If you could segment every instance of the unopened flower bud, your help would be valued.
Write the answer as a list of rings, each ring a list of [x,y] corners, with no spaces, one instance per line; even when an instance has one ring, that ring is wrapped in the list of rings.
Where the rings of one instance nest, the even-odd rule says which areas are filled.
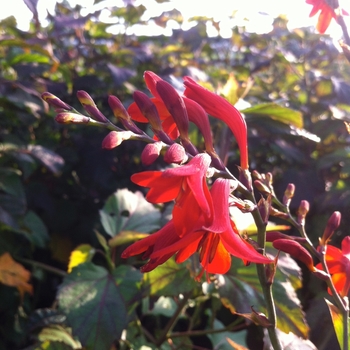
[[[309,211],[310,206],[308,201],[304,200],[303,199],[300,203],[297,213],[297,220],[299,224],[303,225],[305,224],[305,220],[306,216]]]
[[[253,170],[251,174],[252,174],[252,178],[255,180],[261,180],[263,179],[262,176],[258,171],[254,170]]]
[[[287,239],[278,239],[273,242],[273,247],[281,251],[285,252],[289,254],[296,259],[301,261],[302,262],[307,266],[310,271],[314,271],[315,269],[314,265],[313,264],[313,260],[311,254],[302,246],[297,242],[293,240]]]
[[[271,195],[270,195],[266,198],[268,199],[261,198],[258,203],[257,206],[261,217],[265,225],[266,224],[267,224],[269,216],[271,204]]]
[[[149,122],[154,133],[160,140],[167,144],[172,144],[173,142],[167,134],[163,130],[161,122],[158,111],[155,105],[149,97],[144,93],[140,91],[134,91],[133,96],[134,100],[144,117],[146,117]]]
[[[260,180],[254,180],[254,184],[257,190],[261,193],[265,195],[269,195],[271,194],[271,190]]]
[[[300,237],[290,236],[282,233],[278,231],[270,231],[266,232],[266,241],[269,242],[273,242],[279,239],[287,239],[297,241],[298,243],[303,244],[307,242],[306,238]]]
[[[66,111],[70,111],[74,108],[64,102],[54,95],[48,92],[44,92],[41,96],[43,100],[47,102],[50,105],[58,109],[60,109]]]
[[[141,162],[145,165],[147,166],[153,163],[159,156],[162,149],[162,142],[154,142],[156,143],[151,143],[146,145],[143,150],[141,154]]]
[[[188,136],[189,122],[187,111],[184,102],[182,98],[177,92],[173,86],[167,82],[163,80],[156,81],[156,89],[158,93],[165,105],[167,109],[172,116],[177,126],[180,133],[180,138],[188,140]]]
[[[291,200],[294,196],[295,190],[295,185],[293,183],[289,183],[284,193],[283,200],[283,204],[288,207],[289,207]]]
[[[321,240],[320,239],[320,244],[322,245],[326,245],[331,238],[335,231],[339,226],[341,221],[341,214],[339,211],[335,211],[331,216],[328,221]]]
[[[102,148],[107,149],[112,149],[120,145],[124,140],[128,140],[134,134],[130,131],[118,131],[120,132],[115,131],[111,131],[104,139],[102,142]]]
[[[91,120],[90,118],[83,115],[78,114],[69,112],[62,112],[58,114],[57,114],[55,118],[55,120],[57,123],[64,124],[88,124]]]
[[[132,120],[129,114],[121,102],[116,96],[110,95],[108,98],[108,103],[112,110],[115,117],[118,118],[125,128],[137,134],[143,134],[142,130],[139,129]]]
[[[77,96],[79,100],[83,107],[92,118],[99,122],[104,123],[108,122],[108,120],[100,111],[91,97],[86,91],[80,90],[77,92]]]
[[[271,172],[269,172],[265,174],[266,182],[267,183],[269,187],[271,187],[273,183],[273,176]]]
[[[170,164],[173,163],[177,164],[181,164],[185,162],[186,161],[188,157],[187,157],[185,149],[179,144],[178,143],[174,143],[169,147],[164,156],[164,161]]]

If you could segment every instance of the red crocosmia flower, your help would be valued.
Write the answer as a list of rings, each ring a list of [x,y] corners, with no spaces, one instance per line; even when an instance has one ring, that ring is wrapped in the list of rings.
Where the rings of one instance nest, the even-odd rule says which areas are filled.
[[[329,0],[306,0],[307,5],[308,4],[313,5],[313,7],[310,13],[309,17],[311,17],[315,15],[320,11],[320,13],[317,24],[316,29],[317,29],[319,33],[324,34],[327,29],[333,17],[335,20],[337,17],[335,10],[329,3]],[[348,15],[348,14],[345,10],[341,10],[343,15]]]
[[[336,248],[336,247],[329,245],[326,246],[326,262],[329,272],[332,276],[333,285],[339,294],[343,297],[347,296],[349,292],[350,288],[350,236],[346,236],[343,240],[341,244],[341,249]],[[315,267],[321,269],[322,269],[321,262]],[[333,295],[331,291],[332,290],[328,289],[329,294]]]
[[[207,154],[202,153],[197,155],[193,158],[185,165],[163,171],[147,171],[135,174],[131,176],[131,180],[135,183],[141,186],[150,188],[150,189],[145,198],[152,203],[164,203],[175,199],[176,203],[181,206],[188,191],[192,191],[195,195],[198,205],[205,214],[206,218],[211,215],[211,207],[204,192],[207,187],[206,180],[206,174],[211,162],[211,157]]]
[[[174,208],[173,219],[175,229],[178,233],[177,226],[186,223],[185,226],[190,229],[172,244],[159,250],[154,250],[149,257],[152,259],[158,259],[162,256],[168,256],[171,252],[176,253],[176,262],[180,263],[183,262],[196,252],[199,252],[199,259],[203,269],[197,278],[201,278],[203,272],[223,274],[227,272],[231,265],[231,255],[242,259],[246,262],[265,263],[263,264],[271,263],[271,260],[258,253],[252,246],[241,238],[235,225],[229,216],[228,204],[230,191],[230,180],[222,179],[217,179],[214,183],[210,192],[214,205],[212,218],[210,224],[206,226],[201,216],[194,215],[196,222],[192,221],[189,225],[185,218],[193,215],[189,213],[189,208]],[[179,215],[182,220],[176,219]],[[192,205],[193,210],[196,205]],[[190,204],[189,200],[186,204]]]
[[[157,91],[156,86],[157,81],[164,81],[159,76],[149,70],[144,73],[144,79],[146,83],[147,87],[154,97],[150,99],[154,104],[158,110],[159,116],[162,122],[162,127],[164,131],[171,139],[175,140],[179,136],[179,132],[172,116],[169,112]],[[139,122],[144,123],[148,123],[148,119],[144,117],[136,103],[132,103],[128,108],[128,112],[133,120]]]
[[[226,100],[220,96],[210,91],[196,83],[194,80],[189,77],[184,77],[184,84],[186,88],[184,94],[187,97],[195,101],[201,105],[209,115],[210,115],[221,120],[227,124],[236,138],[241,155],[241,167],[246,170],[249,167],[248,162],[247,130],[246,122],[240,112]]]
[[[240,237],[236,228],[229,216],[228,207],[228,201],[230,190],[230,180],[221,179],[217,179],[214,184],[210,192],[213,202],[218,205],[212,208],[213,212],[209,225],[205,225],[206,221],[195,200],[193,193],[189,194],[186,202],[183,207],[175,206],[172,220],[160,230],[146,238],[131,245],[123,252],[122,257],[127,258],[134,255],[144,253],[143,258],[150,259],[146,265],[141,268],[143,272],[150,271],[167,260],[174,254],[177,263],[182,263],[195,253],[199,252],[199,259],[202,266],[202,270],[197,278],[200,279],[204,272],[208,273],[222,274],[226,273],[229,269],[231,265],[231,254],[246,261],[266,264],[271,262],[271,260],[258,253],[254,248]],[[180,235],[178,224],[183,227]]]

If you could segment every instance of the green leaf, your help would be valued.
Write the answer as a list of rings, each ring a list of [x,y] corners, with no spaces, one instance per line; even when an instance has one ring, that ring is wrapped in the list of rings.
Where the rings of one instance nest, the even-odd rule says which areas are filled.
[[[23,187],[20,179],[20,175],[19,171],[14,169],[8,168],[1,168],[0,171],[0,189],[9,194],[23,199],[25,198],[24,188]]]
[[[32,211],[28,211],[23,219],[23,224],[21,228],[21,232],[25,231],[26,235],[32,243],[38,247],[43,248],[49,239],[48,231],[45,225],[39,216]]]
[[[293,110],[289,108],[281,106],[275,103],[266,103],[262,104],[259,104],[249,108],[239,111],[245,114],[260,115],[258,116],[267,117],[273,119],[288,125],[292,125],[297,128],[303,128],[303,120],[302,113],[298,111]]]
[[[334,305],[326,299],[325,300],[325,301],[328,307],[332,320],[332,321],[334,328],[341,350],[345,350],[344,348],[343,339],[344,335],[343,322],[343,316],[339,309]],[[348,340],[350,344],[350,334],[348,334]]]
[[[233,313],[237,312],[242,313],[250,313],[252,305],[256,311],[266,313],[265,303],[258,277],[255,265],[245,266],[239,259],[233,259],[230,271],[225,275],[220,276],[218,284],[218,288],[219,294],[224,305]],[[300,269],[286,253],[285,257],[284,270],[277,268],[272,290],[274,297],[278,322],[277,327],[285,333],[291,332],[306,339],[308,332],[308,327],[298,298],[297,297],[293,284],[299,287],[296,281],[296,275],[300,274]],[[288,271],[285,270],[289,260],[290,266]],[[294,265],[295,269],[291,269]],[[293,277],[290,277],[291,273]]]
[[[186,263],[178,264],[171,258],[163,264],[159,266],[151,272],[145,273],[143,278],[146,288],[149,288],[149,294],[159,296],[176,296],[193,290],[197,287],[198,288],[199,284],[194,280],[190,273]]]
[[[153,205],[146,201],[141,192],[134,193],[126,189],[123,189],[116,192],[108,198],[102,210],[100,210],[100,219],[104,229],[110,236],[114,237],[122,231],[132,231],[148,233],[153,231],[159,228],[161,215],[159,211]]]
[[[125,302],[128,307],[128,313],[130,314],[137,305],[142,298],[142,292],[141,287],[142,283],[143,275],[140,271],[128,265],[120,265],[114,270],[113,275],[118,286],[121,294]]]
[[[81,343],[89,349],[109,349],[113,341],[119,338],[123,330],[127,324],[127,313],[126,306],[119,287],[116,283],[115,277],[102,267],[94,265],[93,263],[88,262],[75,267],[71,273],[66,276],[58,292],[59,309],[67,316],[67,320],[73,330],[73,334],[77,336]]]
[[[13,65],[21,63],[34,63],[32,62],[39,63],[49,64],[51,63],[51,59],[48,57],[41,54],[35,53],[21,53],[23,54],[18,54],[8,63],[11,65]]]

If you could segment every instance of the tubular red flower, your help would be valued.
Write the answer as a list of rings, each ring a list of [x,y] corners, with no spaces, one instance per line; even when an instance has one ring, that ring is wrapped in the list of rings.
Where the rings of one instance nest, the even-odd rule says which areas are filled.
[[[143,258],[149,258],[150,259],[146,265],[141,268],[143,272],[149,271],[163,263],[173,255],[176,255],[176,263],[182,263],[195,253],[199,252],[199,260],[202,266],[202,270],[197,277],[199,279],[204,274],[215,273],[222,274],[227,272],[231,265],[231,254],[244,260],[257,263],[271,263],[272,261],[260,254],[248,243],[241,238],[233,222],[229,217],[228,208],[228,204],[230,189],[230,180],[217,179],[209,193],[204,194],[212,198],[212,202],[221,203],[214,207],[211,207],[213,214],[210,218],[209,224],[197,202],[193,192],[188,192],[182,206],[174,206],[173,219],[164,227],[154,234],[140,241],[133,244],[123,252],[122,257],[124,258],[143,253]]]
[[[309,17],[313,17],[315,15],[319,12],[320,12],[316,28],[317,29],[319,33],[324,34],[327,29],[333,17],[335,20],[337,17],[335,10],[327,1],[328,0],[306,0],[306,3],[312,5],[313,7],[310,13]],[[348,15],[348,14],[345,10],[341,10],[343,15]]]
[[[174,208],[173,216],[174,226],[180,239],[172,244],[160,250],[154,251],[149,257],[156,258],[176,251],[176,261],[179,263],[183,262],[196,252],[198,252],[201,265],[206,273],[217,273],[222,274],[227,272],[231,265],[231,255],[242,259],[246,262],[262,263],[264,264],[271,263],[271,260],[260,254],[247,242],[241,238],[235,225],[229,216],[228,204],[230,189],[230,180],[220,179],[216,179],[210,192],[214,205],[210,225],[206,225],[200,212],[193,212],[189,215],[189,207],[195,210],[195,205],[188,198],[187,205],[182,208]],[[190,222],[186,219],[190,216],[196,218]],[[179,234],[178,226],[182,226],[184,230]]]
[[[184,94],[184,95],[200,104],[208,114],[223,121],[228,125],[235,137],[240,151],[241,161],[241,167],[244,169],[248,169],[248,156],[247,133],[247,128],[245,120],[238,110],[222,97],[206,89],[198,84],[192,79],[189,77],[184,77],[184,84],[186,88]]]
[[[206,186],[206,173],[209,167],[211,160],[209,155],[201,153],[197,155],[185,165],[163,171],[146,171],[132,175],[131,180],[138,185],[145,187],[150,187],[150,189],[146,196],[147,200],[152,203],[161,203],[168,202],[175,199],[180,206],[184,195],[187,191],[191,191],[195,194],[198,204],[207,217],[211,215],[210,205],[204,193],[204,189]]]
[[[333,246],[329,245],[325,246],[326,252],[325,258],[327,266],[333,282],[333,284],[338,293],[343,297],[347,296],[349,292],[350,288],[350,236],[346,236],[343,240],[341,244],[341,250]],[[322,265],[320,262],[315,268],[322,269]],[[328,292],[332,295],[331,291],[328,287]]]

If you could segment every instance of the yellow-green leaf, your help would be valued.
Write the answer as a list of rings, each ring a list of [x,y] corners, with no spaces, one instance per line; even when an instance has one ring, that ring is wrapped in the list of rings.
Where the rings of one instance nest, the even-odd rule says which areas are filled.
[[[149,234],[132,231],[122,231],[116,236],[115,236],[108,241],[108,244],[111,248],[125,244],[131,243],[146,237],[150,235]]]
[[[92,258],[95,253],[95,249],[91,246],[88,244],[83,244],[79,246],[71,253],[69,261],[68,269],[68,273],[70,273],[74,267],[86,262],[91,261]]]
[[[339,309],[333,304],[326,299],[325,300],[325,301],[328,307],[332,320],[332,321],[334,328],[341,350],[344,350],[343,337],[344,337],[343,320],[343,316]],[[348,336],[350,342],[350,337],[348,334]]]
[[[233,105],[235,105],[239,99],[238,93],[239,85],[239,84],[234,75],[231,73],[228,80],[227,81],[220,92],[223,97],[229,102]]]
[[[240,111],[245,114],[258,115],[263,117],[267,117],[285,124],[292,125],[297,128],[302,129],[303,127],[303,120],[302,113],[298,111],[285,107],[279,105],[275,103],[263,103]]]

